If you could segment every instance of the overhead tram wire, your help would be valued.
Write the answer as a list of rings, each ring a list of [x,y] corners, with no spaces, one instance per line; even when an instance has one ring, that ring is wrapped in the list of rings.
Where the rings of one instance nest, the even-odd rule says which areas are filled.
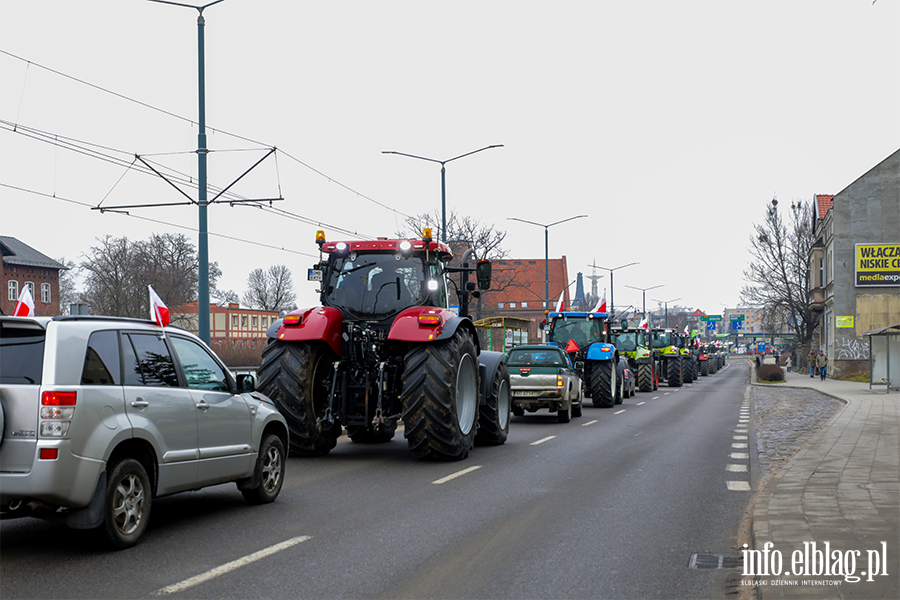
[[[100,91],[139,105],[193,125],[200,125],[197,121],[149,104],[89,82],[28,60],[4,50],[0,49],[0,53],[47,71]],[[308,169],[356,195],[386,209],[401,215],[408,219],[413,217],[378,201],[356,190],[306,163],[283,150],[277,149],[287,157]],[[211,132],[216,132],[267,148],[274,148],[272,144],[267,144],[224,130],[212,127],[207,124],[205,128]]]
[[[208,231],[209,235],[220,238],[266,248],[283,251],[289,253],[319,259],[318,255],[289,249],[264,243],[219,233]],[[0,182],[0,186],[5,188],[58,200],[92,209],[93,205],[80,201],[16,186]],[[196,232],[197,228],[187,226],[179,224],[151,218],[140,215],[134,215],[127,212],[119,211],[110,211],[120,215],[189,231]]]

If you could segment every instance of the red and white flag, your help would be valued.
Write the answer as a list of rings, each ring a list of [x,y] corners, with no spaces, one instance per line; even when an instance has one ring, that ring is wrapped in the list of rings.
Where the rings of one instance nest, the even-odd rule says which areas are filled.
[[[645,316],[641,321],[638,327],[644,329],[648,329],[649,323],[648,324],[648,320]]]
[[[26,285],[19,296],[14,312],[14,316],[28,317],[35,316],[34,301],[29,286]]]
[[[557,303],[555,312],[560,313],[558,312],[562,312],[563,300],[565,291],[564,289],[560,296]]]
[[[170,323],[169,310],[165,304],[156,293],[151,286],[148,285],[150,304],[150,318],[163,328]]]
[[[598,312],[605,313],[607,312],[606,289],[604,289],[603,295],[601,299],[599,300],[597,305],[592,312]]]
[[[684,335],[688,335],[689,333],[689,329],[688,325],[686,325],[683,332]]]

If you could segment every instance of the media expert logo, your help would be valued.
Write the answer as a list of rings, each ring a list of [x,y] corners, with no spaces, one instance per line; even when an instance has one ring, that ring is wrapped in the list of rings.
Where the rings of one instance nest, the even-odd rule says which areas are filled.
[[[856,269],[855,287],[878,286],[900,286],[900,244],[857,244],[855,265]]]
[[[791,569],[786,571],[781,552],[773,549],[774,543],[765,542],[763,550],[748,550],[748,545],[744,543],[743,558],[743,575],[756,577],[765,576],[841,576],[845,581],[853,583],[860,581],[861,576],[866,576],[866,581],[874,581],[874,576],[887,576],[887,564],[886,541],[881,541],[881,550],[866,550],[867,562],[866,570],[856,575],[858,559],[863,555],[860,550],[850,550],[843,552],[831,549],[830,542],[825,541],[823,551],[818,548],[816,542],[803,542],[804,550],[795,550],[791,555]]]

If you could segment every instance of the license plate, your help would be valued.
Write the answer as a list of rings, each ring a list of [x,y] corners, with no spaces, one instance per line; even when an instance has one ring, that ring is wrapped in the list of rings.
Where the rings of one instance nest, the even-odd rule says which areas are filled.
[[[538,391],[514,391],[514,395],[517,396],[535,397],[539,395],[541,393]]]
[[[318,269],[308,269],[308,281],[319,282],[323,281],[323,271]]]

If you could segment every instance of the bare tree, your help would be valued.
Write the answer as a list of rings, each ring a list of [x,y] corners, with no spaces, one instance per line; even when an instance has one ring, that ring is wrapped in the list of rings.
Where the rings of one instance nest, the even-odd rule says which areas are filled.
[[[90,304],[92,313],[97,314],[143,318],[149,318],[149,298],[147,288],[150,284],[169,308],[197,300],[199,262],[195,247],[185,235],[165,233],[151,235],[150,239],[133,242],[124,237],[118,238],[107,236],[99,241],[100,245],[92,248],[80,265],[86,274],[84,301]],[[217,262],[209,264],[209,278],[211,293],[215,290],[216,282],[222,274]],[[172,321],[177,324],[181,317],[173,312]]]
[[[257,309],[279,312],[290,309],[293,305],[296,296],[294,290],[291,271],[286,265],[272,265],[266,270],[256,269],[249,274],[247,280],[247,289],[243,297],[243,303],[252,308]]]
[[[68,260],[63,256],[55,260],[67,268],[59,270],[58,297],[60,308],[60,314],[68,316],[70,304],[78,302],[79,293],[76,288],[76,278],[78,266],[74,261]]]
[[[800,345],[809,345],[818,321],[810,307],[808,299],[809,290],[810,250],[815,242],[813,229],[815,208],[812,201],[792,203],[787,223],[783,220],[777,208],[777,201],[773,200],[766,213],[763,223],[754,225],[754,234],[750,237],[752,260],[748,269],[744,271],[744,278],[750,284],[743,287],[741,291],[742,302],[749,306],[762,308],[770,330],[782,332],[791,327],[797,334]]]

